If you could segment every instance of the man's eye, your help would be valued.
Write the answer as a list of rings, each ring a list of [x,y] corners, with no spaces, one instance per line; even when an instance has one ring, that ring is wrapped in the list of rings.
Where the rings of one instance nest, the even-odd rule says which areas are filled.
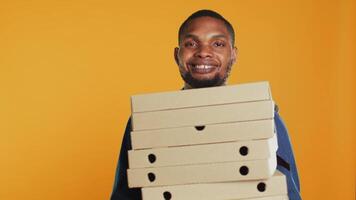
[[[193,42],[186,42],[185,45],[185,47],[196,47],[197,45],[197,43]]]
[[[216,47],[224,47],[225,45],[225,43],[223,42],[214,42],[213,46],[214,45]]]

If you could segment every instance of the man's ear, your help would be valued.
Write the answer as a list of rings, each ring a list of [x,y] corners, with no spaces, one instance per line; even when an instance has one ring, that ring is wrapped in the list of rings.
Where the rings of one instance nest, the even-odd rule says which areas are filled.
[[[180,48],[176,47],[174,49],[174,57],[175,61],[179,68],[179,61],[178,57],[179,49]]]
[[[238,51],[237,47],[234,47],[232,53],[232,64],[233,64],[237,61],[238,55]]]

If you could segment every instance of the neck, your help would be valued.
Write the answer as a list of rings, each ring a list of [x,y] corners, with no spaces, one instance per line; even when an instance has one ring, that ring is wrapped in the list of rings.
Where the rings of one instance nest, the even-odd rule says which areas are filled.
[[[193,89],[189,84],[185,83],[184,84],[183,90],[192,89]]]

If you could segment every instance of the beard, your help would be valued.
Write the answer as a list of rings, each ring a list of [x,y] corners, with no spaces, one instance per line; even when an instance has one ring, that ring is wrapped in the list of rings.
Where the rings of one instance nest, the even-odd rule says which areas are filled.
[[[183,74],[181,74],[182,79],[193,88],[200,88],[211,87],[220,86],[224,85],[230,73],[232,66],[232,62],[228,64],[227,71],[224,77],[222,79],[217,73],[213,78],[209,79],[206,79],[200,80],[193,77],[192,76],[189,72],[187,72]]]
[[[216,74],[213,78],[209,79],[205,79],[201,80],[196,79],[188,72],[182,75],[181,75],[184,81],[188,84],[193,88],[199,88],[210,87],[219,86],[223,85],[226,79],[227,78],[223,79],[219,77],[219,74]]]

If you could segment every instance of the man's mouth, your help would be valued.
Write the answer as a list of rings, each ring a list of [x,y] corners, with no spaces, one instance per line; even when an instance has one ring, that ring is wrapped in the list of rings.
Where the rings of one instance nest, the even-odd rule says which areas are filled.
[[[193,73],[197,73],[202,74],[210,73],[216,69],[217,67],[216,65],[212,65],[198,64],[190,64],[188,65],[190,69]]]

